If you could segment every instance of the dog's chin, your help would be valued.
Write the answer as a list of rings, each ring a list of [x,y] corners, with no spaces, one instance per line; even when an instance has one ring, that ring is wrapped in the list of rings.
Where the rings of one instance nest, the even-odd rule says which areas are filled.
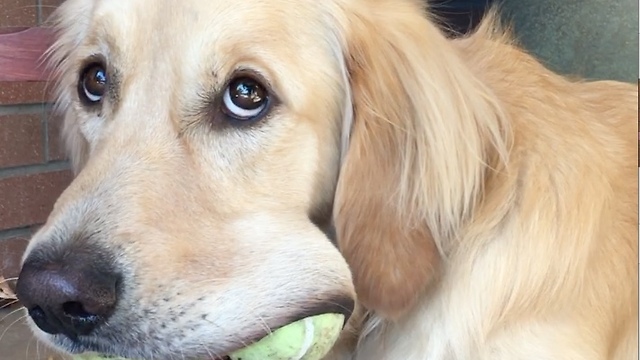
[[[57,334],[54,335],[43,332],[34,325],[32,325],[32,329],[38,339],[43,342],[48,346],[56,351],[72,355],[76,355],[86,353],[95,353],[109,357],[115,357],[134,358],[130,351],[123,347],[115,346],[111,343],[92,336],[81,336],[75,339],[71,339],[65,335]]]
[[[52,335],[44,332],[31,323],[30,326],[36,337],[47,346],[58,352],[72,355],[70,356],[88,353],[94,353],[106,358],[147,359],[156,359],[160,360],[178,358],[185,360],[229,360],[228,356],[208,351],[198,351],[193,348],[191,352],[183,351],[179,354],[163,354],[156,350],[143,349],[130,346],[121,341],[120,343],[115,339],[106,339],[101,337],[89,336],[83,336],[73,339],[61,334]]]
[[[142,351],[132,351],[124,346],[116,346],[102,342],[92,337],[83,337],[73,340],[63,335],[50,335],[47,341],[51,347],[60,352],[72,355],[76,355],[88,353],[94,353],[106,358],[146,359],[172,359],[176,355],[162,354],[153,354]],[[179,358],[186,360],[227,360],[227,356],[208,353],[206,352],[198,353],[184,353],[179,355]]]

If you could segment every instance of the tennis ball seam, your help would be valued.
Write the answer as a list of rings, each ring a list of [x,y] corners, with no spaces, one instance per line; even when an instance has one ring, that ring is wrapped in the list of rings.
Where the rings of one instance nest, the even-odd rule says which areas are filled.
[[[312,345],[315,334],[315,326],[312,318],[309,317],[304,319],[305,330],[305,334],[304,339],[299,352],[295,360],[300,360],[307,352]]]

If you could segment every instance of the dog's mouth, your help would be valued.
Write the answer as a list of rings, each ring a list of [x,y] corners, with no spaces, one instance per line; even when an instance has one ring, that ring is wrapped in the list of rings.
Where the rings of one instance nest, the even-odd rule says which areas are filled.
[[[51,346],[72,355],[74,360],[134,360],[165,359],[179,357],[188,360],[229,360],[304,359],[311,360],[323,358],[333,347],[355,307],[355,301],[349,296],[340,295],[329,298],[322,302],[312,301],[295,312],[289,312],[281,308],[275,310],[282,315],[272,315],[265,320],[263,316],[258,317],[255,324],[232,324],[226,331],[205,318],[188,315],[182,318],[147,316],[153,313],[140,309],[133,311],[116,313],[112,319],[104,322],[91,331],[70,334],[59,331],[49,331],[31,317],[30,325],[35,333],[41,335],[43,340]]]
[[[194,356],[191,360],[251,360],[284,359],[301,360],[299,359],[317,360],[322,359],[330,350],[338,338],[347,320],[346,314],[338,313],[325,313],[318,315],[310,316],[290,323],[272,331],[253,341],[247,342],[241,347],[227,351],[227,355],[221,355]],[[73,341],[75,347],[72,352],[78,354],[74,356],[74,360],[146,360],[137,358],[127,358],[115,355],[110,351],[96,351],[87,352],[87,348],[94,348],[101,347],[97,343],[88,344],[79,338]]]

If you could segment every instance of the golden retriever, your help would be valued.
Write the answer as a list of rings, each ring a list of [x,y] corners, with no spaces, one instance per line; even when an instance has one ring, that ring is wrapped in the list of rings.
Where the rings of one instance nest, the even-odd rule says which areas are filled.
[[[17,290],[39,338],[66,352],[94,351],[137,359],[216,359],[295,319],[334,310],[352,315],[327,359],[380,360],[552,359],[556,360],[637,359],[638,317],[636,128],[637,86],[609,81],[585,82],[559,77],[514,44],[490,16],[472,36],[448,40],[425,13],[419,0],[256,0],[248,2],[213,0],[69,0],[55,13],[58,39],[50,54],[58,76],[58,105],[64,116],[64,133],[77,177],[57,202],[47,222],[29,244]]]

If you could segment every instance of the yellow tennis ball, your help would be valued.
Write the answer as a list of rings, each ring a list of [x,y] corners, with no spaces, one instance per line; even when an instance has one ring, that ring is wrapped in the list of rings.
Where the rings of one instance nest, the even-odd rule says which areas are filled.
[[[229,355],[230,360],[320,360],[329,352],[338,338],[344,323],[344,314],[323,314],[315,316],[308,317],[285,326],[278,329],[257,342],[250,345]],[[74,356],[74,360],[127,360],[122,358],[107,358],[92,354]]]

